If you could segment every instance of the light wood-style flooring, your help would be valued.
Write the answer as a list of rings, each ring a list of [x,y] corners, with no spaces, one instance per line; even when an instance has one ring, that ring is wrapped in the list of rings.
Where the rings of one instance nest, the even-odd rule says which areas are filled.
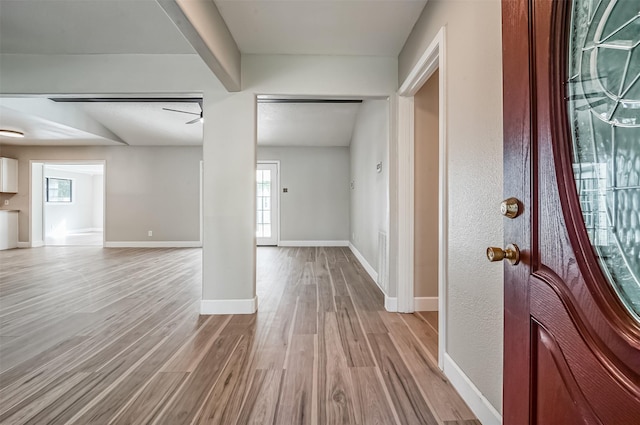
[[[0,424],[239,424],[356,424],[361,425],[416,424],[480,424],[437,367],[437,314],[403,315],[384,311],[382,294],[347,248],[258,248],[258,280],[259,313],[252,315],[199,316],[202,252],[198,249],[105,249],[98,247],[49,247],[34,249],[0,251]]]

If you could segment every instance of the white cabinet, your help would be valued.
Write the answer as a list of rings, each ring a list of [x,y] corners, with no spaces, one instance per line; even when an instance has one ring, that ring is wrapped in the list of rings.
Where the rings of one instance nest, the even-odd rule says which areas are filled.
[[[5,193],[18,193],[18,160],[10,158],[0,157],[0,192]]]
[[[0,250],[15,248],[18,246],[18,211],[0,210]]]

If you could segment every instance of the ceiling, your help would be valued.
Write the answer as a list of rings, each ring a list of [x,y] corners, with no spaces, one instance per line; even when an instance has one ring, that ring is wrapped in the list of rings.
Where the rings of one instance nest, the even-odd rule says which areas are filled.
[[[185,123],[199,117],[201,107],[196,103],[191,103],[121,102],[93,102],[91,103],[79,103],[78,107],[130,145],[143,146],[179,146],[202,145],[203,135],[203,124],[199,122],[192,124]],[[190,112],[191,114],[182,113],[164,110],[163,108],[179,110]]]
[[[136,53],[155,54],[195,54],[194,50],[155,0],[13,0],[0,0],[0,53],[47,54],[132,54]]]
[[[304,54],[397,56],[427,0],[261,0],[257,1],[231,0],[214,0],[242,53],[259,54]],[[0,53],[45,54],[185,54],[196,55],[195,51],[155,0],[0,0]],[[137,146],[161,145],[186,146],[202,144],[203,124],[185,125],[194,115],[163,111],[163,107],[200,113],[198,104],[148,103],[74,103],[79,121],[84,118],[104,127],[106,132],[92,133],[82,126],[75,127],[68,122],[32,113],[30,109],[13,110],[3,105],[0,96],[0,126],[25,130],[25,139],[0,138],[0,144],[49,145],[116,145],[127,144]],[[258,144],[274,146],[349,146],[360,104],[297,104],[259,104],[258,109]]]
[[[203,131],[203,123],[186,124],[186,122],[198,117],[201,109],[197,103],[172,102],[58,102],[47,100],[52,108],[66,109],[66,124],[61,124],[56,115],[51,113],[38,115],[25,112],[30,102],[34,105],[31,109],[36,112],[42,110],[35,107],[44,99],[35,98],[20,98],[20,111],[3,105],[13,105],[12,98],[0,98],[0,128],[24,131],[25,138],[12,138],[0,136],[0,144],[61,146],[74,145],[118,145],[147,146],[193,146],[202,145]],[[88,121],[98,123],[115,137],[111,137],[99,133],[82,130]],[[164,107],[188,112],[190,114],[163,110]],[[74,108],[74,114],[68,114],[68,107]],[[68,120],[70,115],[74,121]]]
[[[269,146],[349,146],[360,105],[360,103],[258,103],[257,123],[258,145]]]
[[[219,10],[242,53],[259,54],[355,55],[397,57],[427,1],[425,0],[303,0],[260,0],[256,1],[214,0]]]
[[[12,138],[0,136],[0,144],[25,145],[47,145],[51,146],[74,145],[122,145],[117,141],[111,140],[83,130],[51,120],[5,107],[0,105],[0,128],[5,129],[22,131],[26,136],[23,138]]]

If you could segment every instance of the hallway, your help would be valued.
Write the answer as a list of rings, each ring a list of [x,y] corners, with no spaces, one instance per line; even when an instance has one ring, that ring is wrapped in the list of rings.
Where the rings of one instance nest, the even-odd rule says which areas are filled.
[[[198,315],[201,286],[201,249],[120,249],[48,247],[0,252],[0,423],[99,424],[346,424],[454,424],[475,425],[479,423],[437,368],[437,332],[421,314],[407,315],[384,312],[382,294],[347,248],[259,248],[257,258],[259,312],[255,315],[207,316]]]

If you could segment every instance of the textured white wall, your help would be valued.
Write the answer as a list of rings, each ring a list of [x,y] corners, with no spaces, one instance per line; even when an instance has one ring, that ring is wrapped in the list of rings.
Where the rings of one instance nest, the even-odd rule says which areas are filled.
[[[354,184],[354,188],[350,190],[351,194],[351,231],[350,240],[371,266],[378,272],[378,231],[388,234],[388,179],[389,167],[388,152],[389,130],[389,112],[387,100],[366,100],[362,104],[358,114],[350,147],[351,157],[351,180]],[[382,171],[378,173],[375,166],[382,161]]]
[[[446,47],[447,69],[446,80],[449,211],[448,281],[447,330],[447,351],[451,357],[497,410],[501,411],[502,401],[503,299],[503,269],[501,265],[487,263],[485,252],[487,246],[502,243],[502,217],[499,212],[499,205],[502,198],[502,111],[501,4],[499,0],[429,0],[399,57],[399,78],[401,83],[441,27],[446,26],[447,36]]]
[[[280,239],[284,241],[348,241],[349,235],[349,147],[268,147],[258,146],[257,156],[259,160],[280,160]],[[284,187],[288,189],[287,193],[281,192]]]

